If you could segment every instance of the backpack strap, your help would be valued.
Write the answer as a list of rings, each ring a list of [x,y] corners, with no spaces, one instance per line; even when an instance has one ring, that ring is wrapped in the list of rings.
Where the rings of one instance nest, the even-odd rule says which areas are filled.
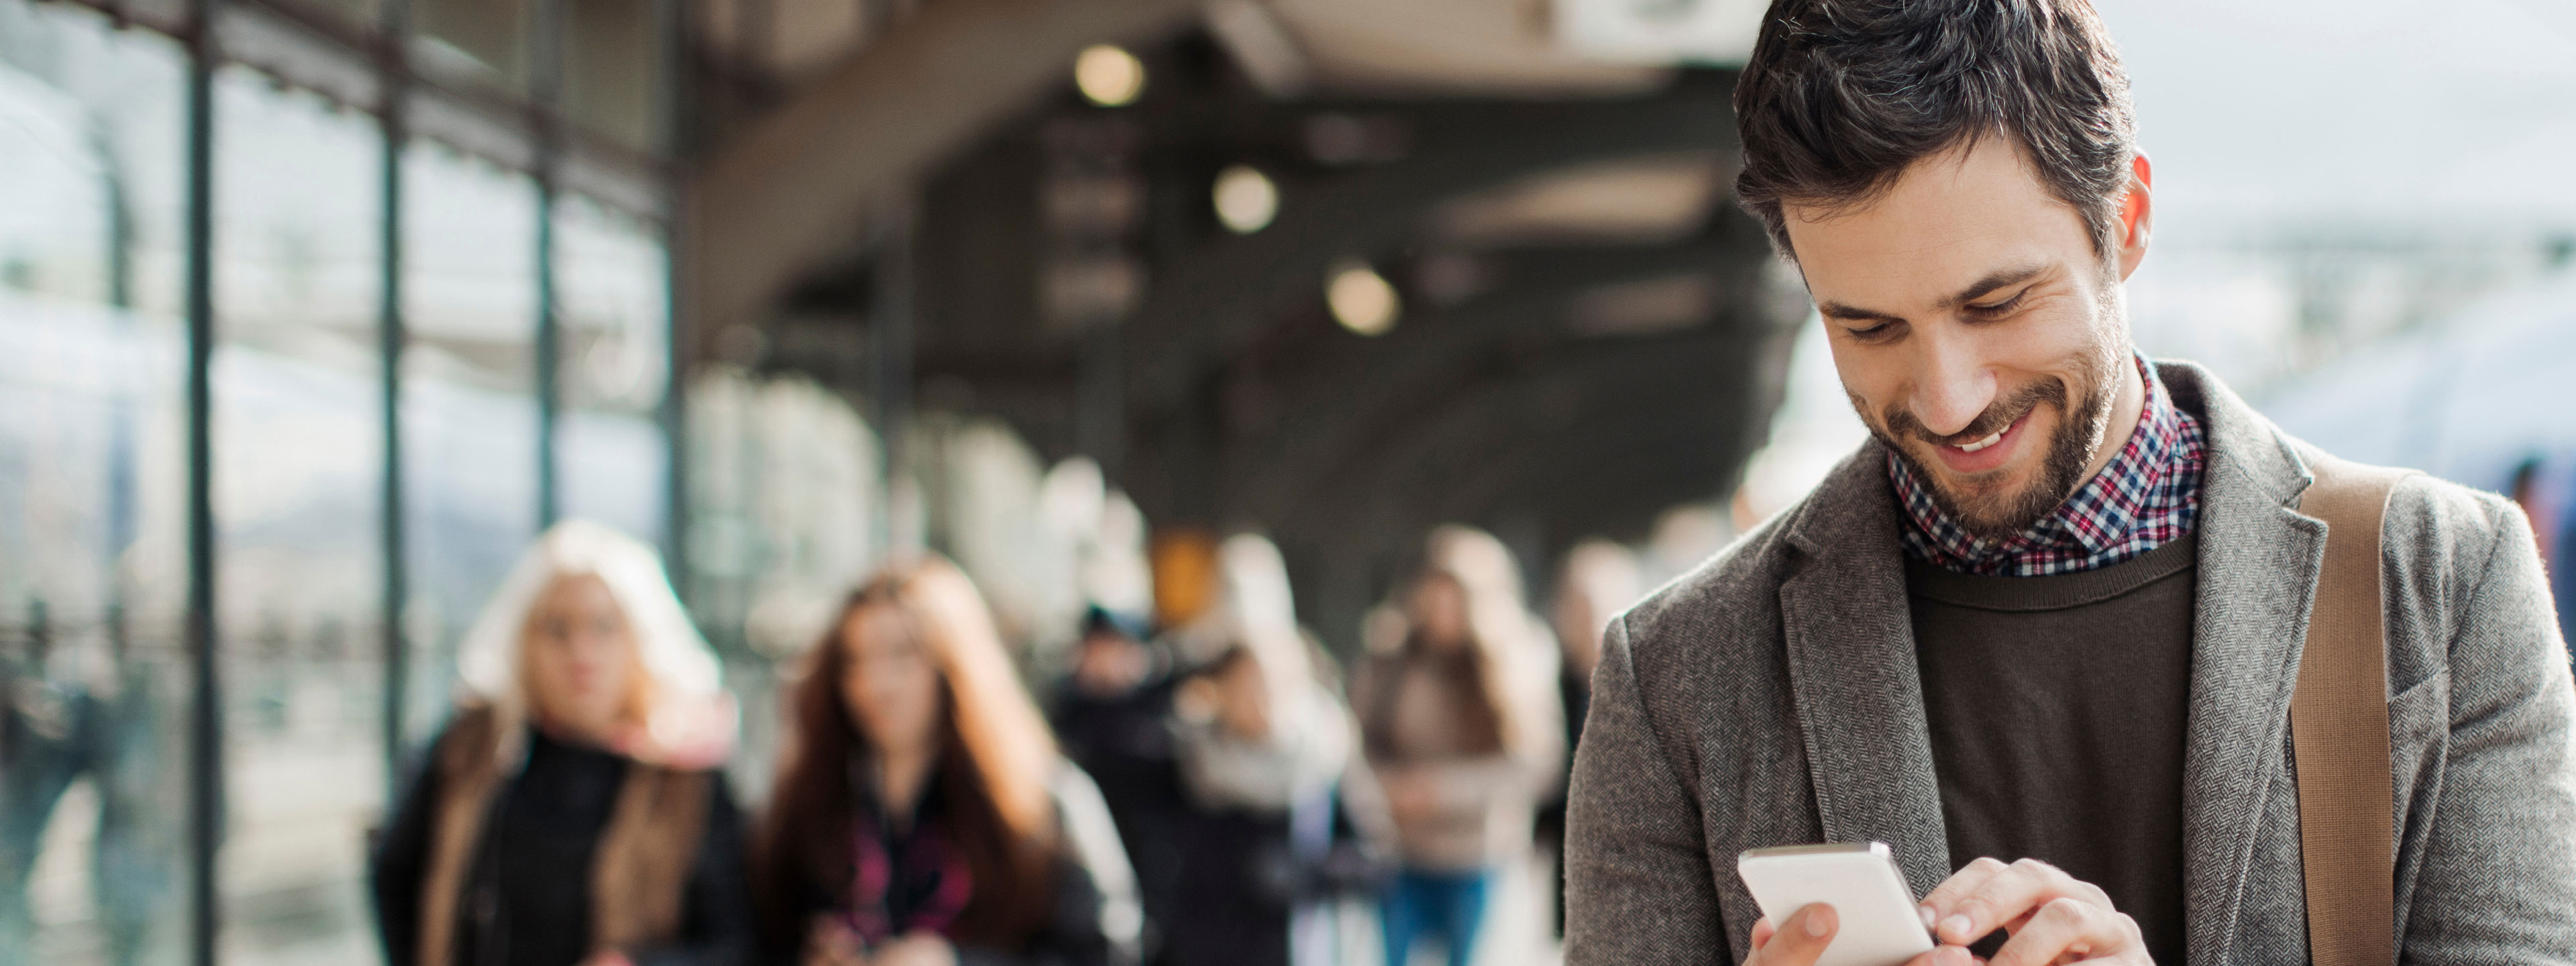
[[[2316,479],[2301,497],[2299,510],[2328,524],[2325,548],[2291,708],[2310,957],[2315,966],[2392,966],[2394,956],[2394,825],[2381,576],[2381,526],[2392,487],[2411,471],[2361,465],[2302,449]]]

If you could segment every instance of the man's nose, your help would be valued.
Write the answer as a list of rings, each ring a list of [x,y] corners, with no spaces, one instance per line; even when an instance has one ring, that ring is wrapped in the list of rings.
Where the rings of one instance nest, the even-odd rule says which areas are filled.
[[[1968,429],[1995,399],[1997,382],[1991,370],[1956,340],[1925,339],[1916,362],[1914,389],[1909,404],[1915,417],[1931,433],[1948,436]]]

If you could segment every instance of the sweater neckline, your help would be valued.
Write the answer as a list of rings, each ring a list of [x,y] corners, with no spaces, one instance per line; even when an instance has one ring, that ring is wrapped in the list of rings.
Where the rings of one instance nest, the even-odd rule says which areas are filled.
[[[1988,611],[2033,612],[2071,609],[2122,597],[2161,580],[2190,574],[2197,566],[2197,535],[2187,533],[2127,561],[2091,570],[2043,576],[2003,576],[1960,573],[1923,560],[1906,560],[1908,595],[1946,604]]]

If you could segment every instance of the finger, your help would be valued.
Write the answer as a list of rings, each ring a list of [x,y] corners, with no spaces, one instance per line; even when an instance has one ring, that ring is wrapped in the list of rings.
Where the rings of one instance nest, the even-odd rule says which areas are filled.
[[[1958,902],[1982,887],[1995,876],[2002,873],[2008,868],[2005,863],[1990,857],[1979,857],[1951,875],[1923,899],[1919,910],[1923,916],[1926,930],[1934,930],[1939,922],[1951,914]]]
[[[1920,954],[1906,961],[1905,966],[1977,966],[1984,961],[1976,959],[1965,947],[1944,945]]]
[[[1968,946],[2000,926],[2014,925],[2051,900],[2063,897],[2109,910],[2109,900],[2098,888],[2079,882],[2048,863],[2026,858],[2012,863],[1951,905],[1936,927],[1936,936],[1943,941]]]
[[[1787,919],[1768,941],[1758,946],[1747,966],[1813,966],[1830,943],[1838,925],[1837,917],[1832,907],[1822,902],[1803,907]]]
[[[2141,943],[2135,923],[2128,916],[2072,897],[2059,897],[2044,904],[1998,951],[1992,962],[1997,966],[2046,966],[2059,961],[2120,954],[2136,949]]]
[[[1751,929],[1750,947],[1757,950],[1764,946],[1776,930],[1767,917],[1757,918]]]
[[[2057,877],[2057,887],[2063,893],[2062,897],[2077,900],[2105,911],[2117,912],[2116,906],[2106,892],[2093,884],[2065,874],[2061,870]],[[2000,927],[2010,934],[2018,934],[2025,928],[2030,920],[2045,906],[2045,902],[2002,924]]]

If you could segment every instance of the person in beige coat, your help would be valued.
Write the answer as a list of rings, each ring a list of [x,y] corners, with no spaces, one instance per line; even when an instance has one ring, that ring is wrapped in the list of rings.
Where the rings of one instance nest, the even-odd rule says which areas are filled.
[[[1548,633],[1523,605],[1517,568],[1507,550],[1489,534],[1463,526],[1446,526],[1431,535],[1422,572],[1408,588],[1401,611],[1382,610],[1373,637],[1380,644],[1353,677],[1352,702],[1362,721],[1364,750],[1388,801],[1403,867],[1383,902],[1388,963],[1401,964],[1424,935],[1439,937],[1453,966],[1471,963],[1485,907],[1504,865],[1528,852],[1535,804],[1554,786],[1565,744],[1555,690],[1556,654]]]

